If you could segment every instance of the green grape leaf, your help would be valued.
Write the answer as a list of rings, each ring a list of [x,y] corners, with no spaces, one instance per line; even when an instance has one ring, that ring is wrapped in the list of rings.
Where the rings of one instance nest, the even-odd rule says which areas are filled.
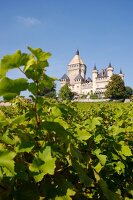
[[[124,134],[125,129],[120,127],[119,125],[118,127],[118,123],[110,127],[111,133],[114,137],[123,132]]]
[[[48,75],[44,74],[41,76],[41,80],[39,82],[39,89],[42,90],[45,88],[51,89],[52,85],[53,87],[53,82],[57,79],[47,76]]]
[[[125,172],[125,165],[120,161],[119,160],[116,164],[115,171],[116,169],[116,171],[119,175]]]
[[[18,95],[20,95],[20,92],[26,90],[28,86],[27,79],[23,78],[21,78],[13,80],[6,77],[5,77],[1,79],[0,82],[0,96],[3,96],[5,100],[9,100],[17,96]]]
[[[0,128],[1,128],[9,124],[9,121],[6,117],[4,113],[0,110]]]
[[[37,88],[36,83],[32,82],[30,84],[29,82],[28,88],[29,92],[30,92],[34,95],[38,94],[37,93]]]
[[[11,122],[11,123],[16,125],[17,124],[23,124],[23,123],[25,120],[25,114],[18,116],[12,119]]]
[[[62,112],[61,111],[57,106],[53,106],[51,109],[51,112],[53,117],[57,117],[62,116]]]
[[[12,135],[7,132],[9,131],[6,131],[1,137],[1,141],[6,144],[12,145],[16,143],[16,139],[15,141],[16,138]]]
[[[38,182],[42,181],[43,178],[45,174],[44,172],[39,172],[37,173],[33,173],[34,178],[36,182]]]
[[[102,165],[104,166],[106,162],[107,156],[102,154],[101,155],[101,150],[100,149],[96,149],[95,152],[94,152],[97,157]]]
[[[31,51],[29,52],[33,52],[31,53],[36,57],[38,61],[45,61],[51,57],[51,54],[48,52],[41,51],[43,50],[39,48],[34,48],[34,49],[30,47],[27,48]]]
[[[12,172],[10,172],[12,171],[5,167],[1,168],[3,169],[3,174],[7,176],[8,177],[13,177],[15,175],[15,171],[14,173]]]
[[[98,181],[100,187],[103,192],[103,193],[107,200],[119,200],[122,198],[118,197],[120,196],[114,193],[109,189],[107,184],[106,181],[105,181],[102,179],[100,179],[99,182]]]
[[[130,147],[126,145],[122,145],[121,150],[123,155],[126,156],[132,156],[132,153],[130,148],[128,148]]]
[[[55,181],[55,185],[57,186],[61,185],[61,187],[57,188],[57,189],[55,194],[57,199],[57,196],[60,200],[60,198],[64,198],[64,199],[66,198],[71,199],[69,198],[75,195],[75,191],[74,186],[70,181],[68,176],[68,178],[62,174],[62,175],[58,173],[58,174]]]
[[[98,154],[97,156],[101,164],[104,166],[106,162],[107,156],[106,155]]]
[[[85,120],[84,124],[82,125],[86,126],[86,130],[87,128],[90,132],[90,130],[94,130],[96,127],[96,126],[100,126],[101,124],[102,118],[100,117],[93,117],[95,118]]]
[[[25,65],[29,58],[30,57],[26,54],[24,53],[20,53],[22,52],[18,50],[19,51],[17,51],[13,54],[12,55],[8,55],[4,56],[2,60],[1,59],[0,70],[0,78],[4,77],[8,71],[8,70],[21,67],[21,66]]]
[[[97,125],[101,125],[102,118],[100,117],[94,117],[92,120],[92,126],[95,127]]]
[[[61,118],[57,118],[53,120],[55,121],[53,122],[56,122],[60,124],[60,125],[64,127],[64,129],[68,129],[69,128],[69,124],[63,119]]]
[[[43,161],[37,157],[35,157],[29,167],[29,169],[33,172],[39,172],[40,166],[42,166],[44,163],[44,161]]]
[[[16,152],[20,152],[18,153],[23,152],[27,152],[27,153],[31,152],[35,145],[35,143],[34,142],[29,140],[30,141],[23,141],[19,144],[15,147],[17,148],[15,148]]]
[[[119,159],[118,155],[117,155],[113,153],[112,154],[113,160],[118,160]]]
[[[68,134],[64,127],[62,126],[57,122],[56,122],[47,121],[43,122],[43,125],[46,130],[51,132],[55,132],[58,137],[61,138],[62,141],[66,142],[67,138],[68,140],[68,135],[66,134]]]
[[[12,174],[15,174],[14,167],[14,160],[13,160],[16,155],[16,153],[11,151],[5,150],[0,150],[0,166],[3,167],[7,168]]]
[[[72,200],[72,198],[68,195],[64,195],[66,196],[56,196],[55,200]]]
[[[35,184],[35,182],[34,184],[32,180],[32,182],[24,181],[26,182],[22,182],[21,186],[17,188],[18,189],[14,191],[14,199],[19,200],[40,200],[40,196],[37,188]]]
[[[87,186],[92,186],[93,184],[93,180],[88,176],[84,167],[74,159],[73,161],[72,159],[72,165],[77,173],[78,173],[79,178],[81,182],[82,183],[83,183]]]
[[[0,167],[0,182],[3,178],[3,176],[2,167]]]
[[[47,146],[44,150],[39,152],[39,157],[43,162],[44,160],[44,162],[43,166],[41,166],[38,168],[42,170],[41,171],[45,173],[46,175],[47,173],[52,175],[54,174],[55,164],[56,158],[52,158],[51,153],[51,147],[49,146]]]
[[[45,164],[44,163],[41,167],[40,165],[40,170],[45,174],[49,174],[53,175],[54,174],[55,166],[56,168],[55,164],[56,158],[51,158],[53,157],[49,158],[50,159],[46,161]]]
[[[97,173],[99,173],[103,167],[99,161],[98,164],[93,168],[95,169]]]
[[[79,128],[74,129],[76,130],[78,139],[81,141],[83,140],[87,140],[92,136],[87,130],[82,128],[83,129]]]
[[[80,151],[73,146],[75,145],[70,144],[70,152],[73,158],[77,159],[75,160],[83,161],[84,158],[83,157]]]
[[[32,172],[39,172],[40,173],[35,173],[34,176],[35,180],[37,181],[41,181],[43,177],[45,174],[49,174],[53,175],[54,174],[55,166],[56,168],[55,164],[56,158],[53,158],[51,155],[51,148],[52,147],[48,146],[43,150],[39,151],[39,152],[33,160],[33,161],[29,168]]]
[[[24,179],[24,181],[28,181],[28,177],[27,166],[24,165],[26,164],[17,162],[15,164],[15,168],[16,176],[17,178],[23,181]]]
[[[24,73],[25,72],[32,66],[36,64],[36,61],[33,55],[31,55],[30,54],[29,59],[25,65],[24,69]]]
[[[55,200],[72,200],[72,198],[70,196],[66,195],[64,196],[56,196]]]
[[[95,142],[99,144],[100,142],[103,138],[101,134],[99,134],[94,138]]]

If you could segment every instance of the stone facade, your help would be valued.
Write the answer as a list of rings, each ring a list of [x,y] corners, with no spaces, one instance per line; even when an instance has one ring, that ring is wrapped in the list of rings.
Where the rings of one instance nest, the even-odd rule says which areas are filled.
[[[103,68],[101,72],[100,73],[97,69],[95,65],[92,71],[92,80],[90,77],[86,78],[86,71],[87,67],[86,66],[80,57],[79,52],[77,49],[76,53],[68,65],[68,73],[63,75],[61,79],[60,78],[60,83],[61,87],[65,85],[66,84],[68,84],[71,90],[71,91],[80,96],[82,95],[86,95],[92,93],[92,92],[98,94],[99,97],[104,97],[104,93],[106,89],[106,85],[108,84],[113,73],[114,68],[112,67],[111,62],[104,70]],[[120,71],[119,75],[120,75],[123,80],[124,78],[124,76],[121,70]]]

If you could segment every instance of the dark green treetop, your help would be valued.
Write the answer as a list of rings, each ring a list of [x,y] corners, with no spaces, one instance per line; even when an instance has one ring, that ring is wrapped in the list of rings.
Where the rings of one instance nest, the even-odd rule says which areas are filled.
[[[72,99],[74,95],[71,91],[71,90],[68,85],[69,84],[65,84],[60,90],[59,92],[59,96],[61,99],[62,100],[71,100]]]
[[[111,80],[106,87],[105,97],[107,98],[116,99],[121,99],[125,98],[126,94],[126,89],[124,83],[124,82],[120,76],[116,74],[114,74],[113,76],[112,74]]]

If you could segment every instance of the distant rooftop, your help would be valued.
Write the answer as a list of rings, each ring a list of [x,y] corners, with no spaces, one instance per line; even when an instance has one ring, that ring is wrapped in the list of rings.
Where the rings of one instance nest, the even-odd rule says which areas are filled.
[[[75,78],[74,80],[78,80],[79,79],[83,80],[83,78],[79,73]]]
[[[61,77],[61,81],[62,79],[69,80],[69,77],[65,74]]]
[[[77,50],[76,53],[68,65],[80,64],[84,64],[82,60],[79,55],[79,50]]]

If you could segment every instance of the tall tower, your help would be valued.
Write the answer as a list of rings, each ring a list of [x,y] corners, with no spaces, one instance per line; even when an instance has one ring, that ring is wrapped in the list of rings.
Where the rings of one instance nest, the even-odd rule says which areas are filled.
[[[122,79],[123,81],[124,79],[124,73],[123,75],[121,68],[120,71],[119,75]]]
[[[86,73],[86,66],[83,62],[79,55],[79,51],[77,50],[75,55],[72,59],[68,65],[68,76],[70,80],[70,84],[73,85],[74,85],[75,81],[76,80],[74,80],[77,75],[81,75],[83,79],[85,79]]]
[[[111,64],[110,62],[107,68],[107,74],[110,79],[113,74],[113,68]]]
[[[96,67],[96,65],[95,65],[92,71],[92,75],[93,87],[93,93],[95,93],[96,89],[96,79],[98,75],[98,71]]]

